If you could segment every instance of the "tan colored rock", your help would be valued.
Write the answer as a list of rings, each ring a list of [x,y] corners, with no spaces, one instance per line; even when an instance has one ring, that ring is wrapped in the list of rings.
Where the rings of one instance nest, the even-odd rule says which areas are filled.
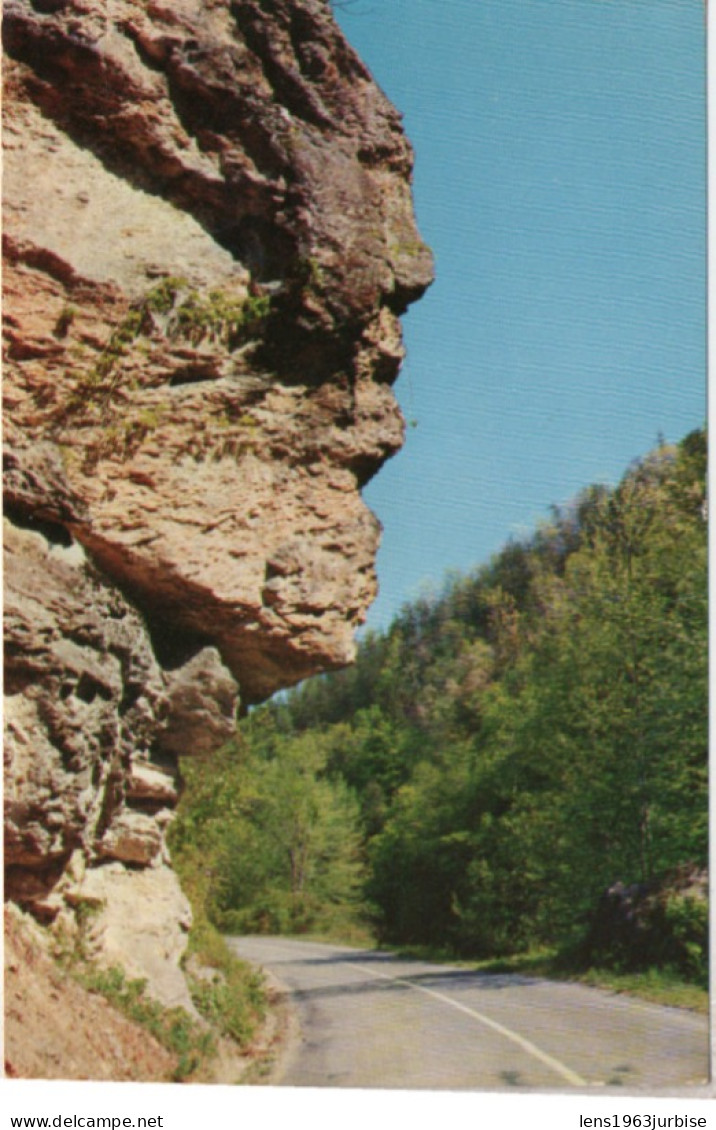
[[[244,702],[255,701],[318,670],[346,664],[354,653],[353,635],[376,591],[374,563],[380,528],[360,499],[360,487],[403,442],[403,422],[389,387],[403,358],[397,314],[424,290],[431,277],[431,258],[415,230],[409,186],[412,156],[397,115],[343,39],[322,0],[286,0],[144,5],[136,0],[71,0],[41,13],[27,0],[12,0],[6,10],[6,219],[7,399],[17,431],[31,440],[53,438],[84,516],[72,530],[108,574],[127,587],[158,629],[171,625],[168,662],[208,642],[216,646],[241,686]],[[166,278],[182,281],[168,306],[158,310],[157,289]],[[243,309],[244,327],[232,330],[221,314]],[[289,555],[299,568],[276,572]]]
[[[178,799],[178,795],[175,774],[170,774],[143,761],[133,760],[126,787],[126,796],[131,801],[148,802],[152,805],[161,808],[175,805]]]
[[[238,686],[228,670],[223,664],[215,648],[204,648],[181,668],[167,674],[168,720],[159,737],[159,749],[175,756],[212,753],[235,735],[238,704]]]
[[[336,27],[327,0],[6,0],[4,15],[4,323],[6,663],[6,894],[71,933],[71,907],[101,905],[96,937],[106,957],[145,977],[164,1002],[190,1004],[179,968],[188,908],[165,861],[164,834],[176,793],[172,758],[191,751],[207,754],[230,736],[238,701],[248,706],[313,673],[347,664],[355,654],[353,636],[376,592],[375,557],[381,528],[360,497],[363,485],[403,443],[404,423],[391,389],[404,354],[398,317],[431,281],[432,259],[415,228],[410,189],[412,154],[399,118]]]
[[[161,858],[164,845],[162,830],[153,818],[140,812],[125,810],[114,817],[110,826],[96,845],[96,850],[101,857],[108,857],[128,864],[146,866]]]
[[[155,268],[163,275],[185,276],[198,286],[225,282],[246,288],[248,273],[204,231],[198,222],[177,207],[107,171],[100,159],[84,146],[79,145],[30,102],[13,102],[8,108],[4,125],[4,175],[13,192],[7,199],[6,237],[23,241],[29,238],[57,261],[70,265],[76,276],[98,284],[116,286],[132,296],[142,296]]]
[[[170,1081],[176,1068],[176,1059],[143,1028],[120,1015],[102,998],[85,990],[54,964],[47,950],[47,941],[30,918],[11,904],[5,904],[4,1063],[6,1077],[119,1081]]]
[[[169,1008],[178,1005],[196,1014],[179,963],[186,947],[186,936],[191,924],[191,909],[174,873],[168,865],[129,870],[116,861],[89,869],[73,896],[100,909],[90,918],[88,943],[94,958],[107,966],[120,965],[129,977],[147,979],[147,990]]]

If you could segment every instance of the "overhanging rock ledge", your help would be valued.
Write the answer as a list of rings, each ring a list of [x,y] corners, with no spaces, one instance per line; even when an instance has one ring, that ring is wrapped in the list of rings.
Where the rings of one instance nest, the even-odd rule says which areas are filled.
[[[391,389],[403,356],[399,316],[432,280],[432,258],[415,227],[411,194],[412,154],[397,114],[343,37],[323,0],[6,0],[4,133],[6,726],[6,894],[44,922],[72,926],[72,912],[86,896],[107,911],[95,920],[96,941],[112,936],[111,891],[153,882],[174,938],[189,914],[170,870],[163,834],[177,795],[175,756],[219,745],[231,731],[236,710],[314,673],[343,665],[353,658],[353,635],[376,592],[374,565],[380,527],[361,499],[361,487],[402,444],[405,426]],[[152,972],[157,993],[176,1004],[177,988]]]

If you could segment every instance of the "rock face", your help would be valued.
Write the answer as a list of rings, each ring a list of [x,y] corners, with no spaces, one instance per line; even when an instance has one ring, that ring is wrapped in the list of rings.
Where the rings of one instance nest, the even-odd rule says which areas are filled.
[[[168,674],[168,723],[159,736],[159,748],[170,755],[179,756],[189,748],[196,754],[209,754],[227,742],[233,736],[238,703],[238,685],[222,663],[215,648],[204,648],[179,670]]]
[[[42,938],[30,920],[12,905],[5,909],[5,1076],[57,1079],[90,1079],[116,1082],[138,1080],[164,1082],[172,1078],[178,1062],[148,1032],[121,1016],[101,997],[89,994],[60,971],[45,952]]]
[[[357,490],[402,443],[403,424],[390,389],[402,356],[397,315],[430,282],[431,260],[414,227],[409,186],[411,155],[395,113],[341,36],[321,0],[158,3],[9,0],[5,11],[6,101],[5,221],[8,360],[6,400],[14,428],[27,440],[52,437],[64,461],[67,479],[87,513],[71,532],[157,623],[172,626],[167,658],[212,642],[237,678],[245,701],[255,701],[319,669],[344,664],[353,654],[353,632],[375,593],[374,558],[379,530]]]
[[[162,676],[140,618],[117,591],[98,580],[86,563],[82,548],[52,545],[41,533],[21,528],[5,520],[6,634],[5,719],[6,858],[9,892],[28,895],[44,887],[48,871],[62,870],[76,847],[117,855],[106,845],[116,833],[113,824],[122,805],[126,778],[132,763],[147,759],[166,703]]]
[[[360,488],[402,444],[404,425],[391,389],[403,355],[398,316],[431,282],[431,256],[415,229],[410,190],[412,155],[396,113],[343,38],[322,0],[5,0],[4,135],[6,726],[6,894],[45,921],[57,921],[83,898],[106,905],[107,935],[118,936],[110,889],[124,906],[132,875],[166,893],[164,831],[177,795],[175,759],[181,753],[209,754],[232,733],[236,710],[320,670],[345,665],[353,656],[353,634],[375,593],[374,559],[380,527],[361,499]],[[183,911],[173,905],[171,959]]]

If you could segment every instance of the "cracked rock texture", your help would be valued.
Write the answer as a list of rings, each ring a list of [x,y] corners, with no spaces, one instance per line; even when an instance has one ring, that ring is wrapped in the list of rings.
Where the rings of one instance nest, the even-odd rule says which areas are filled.
[[[431,283],[432,260],[415,227],[410,191],[412,155],[398,115],[344,39],[325,0],[6,0],[4,14],[4,234],[6,694],[6,893],[44,922],[59,922],[83,900],[105,908],[105,926],[95,931],[143,954],[125,935],[142,932],[142,901],[169,905],[166,952],[176,966],[187,912],[172,884],[163,834],[177,796],[176,756],[210,752],[232,735],[237,710],[313,674],[351,661],[354,633],[376,592],[374,562],[380,527],[361,499],[361,487],[403,443],[404,424],[391,389],[403,356],[399,316]],[[182,995],[175,986],[158,992],[170,1001]],[[144,934],[158,929],[154,913]]]
[[[5,218],[8,445],[52,438],[85,515],[71,533],[156,622],[172,626],[166,660],[204,643],[217,647],[249,703],[319,670],[347,663],[353,656],[353,634],[375,593],[374,562],[379,529],[358,489],[403,442],[403,422],[390,389],[403,356],[397,315],[427,287],[432,259],[415,230],[410,193],[411,154],[397,115],[342,37],[321,0],[132,2],[128,0],[10,0],[6,3]]]

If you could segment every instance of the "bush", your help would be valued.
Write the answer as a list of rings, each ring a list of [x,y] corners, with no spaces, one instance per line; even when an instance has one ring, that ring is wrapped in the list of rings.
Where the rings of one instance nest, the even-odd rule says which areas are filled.
[[[676,894],[668,896],[663,906],[665,957],[668,962],[690,979],[707,988],[708,982],[708,956],[709,952],[708,935],[708,903],[702,899]]]
[[[650,967],[673,971],[704,987],[708,981],[708,908],[705,873],[686,866],[648,884],[614,884],[602,897],[590,920],[589,928],[579,953],[582,962],[595,964],[625,972],[644,970]]]
[[[192,928],[184,962],[193,1003],[202,1016],[223,1035],[233,1039],[243,1047],[250,1043],[260,1022],[265,1017],[266,1001],[262,975],[232,954],[224,939],[206,917],[199,913]],[[192,958],[203,968],[201,977],[192,972]]]

